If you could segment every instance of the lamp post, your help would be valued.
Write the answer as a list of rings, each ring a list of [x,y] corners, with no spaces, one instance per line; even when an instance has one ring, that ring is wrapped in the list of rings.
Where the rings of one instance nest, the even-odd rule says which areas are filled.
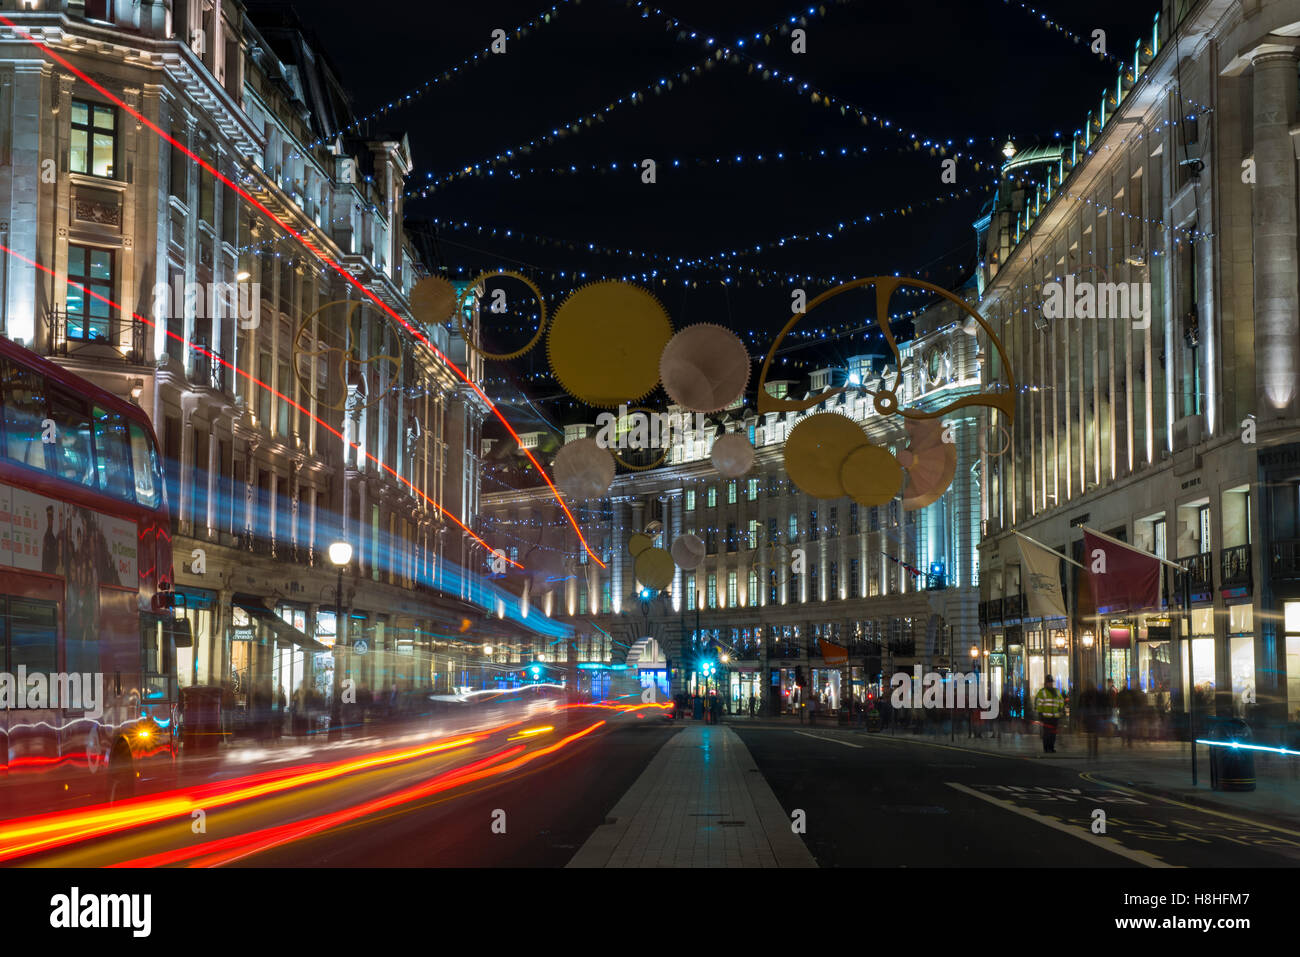
[[[980,648],[973,643],[970,649],[970,654],[972,662],[972,668],[975,669],[975,681],[973,684],[967,679],[967,686],[968,692],[974,691],[978,703],[979,666]],[[967,701],[968,707],[968,731],[973,734],[974,730],[973,726],[974,718],[977,709],[970,706],[969,697]]]
[[[340,740],[342,735],[342,706],[343,656],[341,652],[345,637],[345,631],[342,607],[343,571],[350,564],[353,548],[348,542],[338,541],[331,544],[328,549],[329,560],[338,570],[336,593],[336,612],[334,654],[334,684],[330,726],[328,739],[332,741]]]

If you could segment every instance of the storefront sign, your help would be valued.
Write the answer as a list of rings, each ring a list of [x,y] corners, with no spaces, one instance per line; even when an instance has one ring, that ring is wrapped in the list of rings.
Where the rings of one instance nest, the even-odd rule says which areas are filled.
[[[990,653],[989,658],[991,667],[1005,667],[1005,654],[998,652],[1000,653]]]
[[[231,628],[230,641],[253,641],[255,637],[255,631],[252,627],[242,628]]]
[[[1125,649],[1130,647],[1131,635],[1131,629],[1127,627],[1115,627],[1113,626],[1108,629],[1109,635],[1109,641],[1111,649]]]

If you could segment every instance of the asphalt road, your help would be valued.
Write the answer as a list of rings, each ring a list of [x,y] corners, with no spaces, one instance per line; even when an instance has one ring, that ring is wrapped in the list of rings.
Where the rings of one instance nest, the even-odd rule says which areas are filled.
[[[806,811],[805,843],[822,867],[1294,867],[1300,864],[1300,835],[1281,827],[1184,805],[1112,787],[1046,761],[975,753],[939,743],[828,728],[739,724],[734,726],[787,813]],[[1105,834],[1094,833],[1095,811],[1105,812]]]

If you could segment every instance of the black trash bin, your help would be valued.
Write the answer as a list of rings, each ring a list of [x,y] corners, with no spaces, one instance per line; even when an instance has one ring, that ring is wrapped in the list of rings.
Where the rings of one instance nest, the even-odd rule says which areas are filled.
[[[1232,718],[1217,723],[1210,733],[1210,740],[1216,742],[1210,746],[1211,789],[1225,791],[1252,791],[1256,789],[1256,775],[1253,749],[1233,746],[1249,743],[1252,736],[1248,725],[1242,719]]]

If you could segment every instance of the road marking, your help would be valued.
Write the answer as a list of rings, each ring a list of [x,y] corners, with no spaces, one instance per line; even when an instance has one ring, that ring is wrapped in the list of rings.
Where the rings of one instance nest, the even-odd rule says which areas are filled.
[[[1151,794],[1128,787],[1124,787],[1091,777],[1092,772],[1079,772],[1081,777],[1093,783],[1125,793],[1129,793],[1175,805],[1193,812],[1206,814],[1224,818],[1240,823],[1275,831],[1295,837],[1300,837],[1300,832],[1264,823],[1221,811],[1210,809],[1203,806],[1189,804],[1172,798]]]
[[[887,737],[876,735],[870,736],[865,740],[882,743],[914,744],[956,751],[966,754],[977,754],[1010,760],[1035,760],[1019,755],[1012,755],[978,749],[957,746],[910,738]]]
[[[839,744],[853,748],[861,749],[865,746],[833,738],[826,737],[819,735],[810,734],[802,731],[795,731],[794,733],[815,739]]]
[[[954,782],[945,782],[948,786],[967,794],[1085,841],[1099,848],[1119,855],[1151,868],[1169,868],[1176,867],[1147,852],[1129,849],[1112,838],[1094,834],[1083,825],[1068,825],[1053,818],[982,793],[970,787]]]

